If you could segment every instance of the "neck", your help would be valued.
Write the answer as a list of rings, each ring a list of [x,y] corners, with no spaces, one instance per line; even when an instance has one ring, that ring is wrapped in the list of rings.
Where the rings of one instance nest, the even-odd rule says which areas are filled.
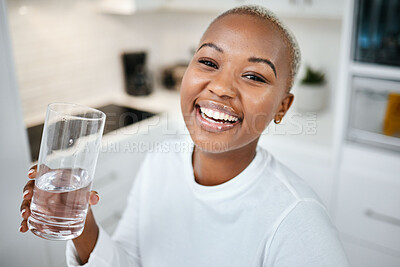
[[[256,140],[243,148],[236,149],[236,150],[218,153],[215,153],[204,151],[195,146],[192,158],[194,174],[197,183],[207,186],[219,185],[232,179],[244,170],[251,162],[255,156],[256,152],[257,140]]]

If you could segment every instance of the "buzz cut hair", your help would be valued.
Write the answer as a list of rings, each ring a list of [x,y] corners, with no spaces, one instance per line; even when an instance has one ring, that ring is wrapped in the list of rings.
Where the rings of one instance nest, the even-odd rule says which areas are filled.
[[[270,10],[262,6],[256,5],[244,5],[242,6],[236,7],[228,10],[221,14],[217,17],[211,22],[210,26],[223,17],[231,14],[248,15],[256,17],[271,23],[280,33],[284,39],[285,44],[287,44],[289,52],[289,68],[290,66],[289,74],[289,78],[287,84],[287,91],[289,92],[293,86],[294,82],[300,66],[301,60],[301,54],[299,46],[295,37],[288,27]]]

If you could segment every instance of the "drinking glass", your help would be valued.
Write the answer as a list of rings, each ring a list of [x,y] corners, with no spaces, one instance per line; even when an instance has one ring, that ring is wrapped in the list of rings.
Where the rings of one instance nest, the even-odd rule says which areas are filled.
[[[53,103],[48,105],[39,154],[37,174],[31,204],[31,215],[28,220],[29,229],[36,235],[51,240],[67,240],[77,237],[82,233],[87,213],[89,198],[105,122],[105,114],[99,110],[75,104],[63,103]]]

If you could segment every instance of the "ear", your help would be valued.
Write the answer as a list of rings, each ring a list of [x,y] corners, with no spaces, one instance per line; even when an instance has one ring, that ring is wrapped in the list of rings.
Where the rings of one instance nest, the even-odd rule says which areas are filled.
[[[286,113],[289,109],[292,104],[294,99],[294,95],[290,93],[287,93],[284,97],[280,104],[280,105],[276,114],[275,113],[274,121],[276,124],[280,123],[282,119]]]

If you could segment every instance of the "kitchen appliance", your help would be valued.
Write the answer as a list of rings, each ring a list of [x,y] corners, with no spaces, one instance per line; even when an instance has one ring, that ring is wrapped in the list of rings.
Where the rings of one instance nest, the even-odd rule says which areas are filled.
[[[180,63],[165,68],[162,73],[162,83],[165,88],[179,91],[180,89],[182,80],[185,72],[188,66],[188,64],[184,63]]]
[[[356,1],[356,11],[357,9],[354,40],[354,60],[358,62],[370,63],[394,66],[400,66],[400,0],[360,0]]]
[[[367,77],[357,77],[353,77],[352,88],[348,134],[348,140],[369,144],[400,151],[400,131],[399,127],[400,121],[400,80],[393,80],[379,79]]]
[[[149,72],[146,67],[146,52],[135,52],[133,53],[122,53],[122,59],[124,72],[125,84],[125,89],[128,94],[136,96],[149,95],[152,91],[153,82],[152,84],[152,78]]]
[[[349,88],[350,106],[348,118],[348,126],[346,131],[347,141],[361,143],[396,151],[400,151],[400,110],[400,26],[400,0],[355,0],[351,46],[350,63],[348,81]]]

